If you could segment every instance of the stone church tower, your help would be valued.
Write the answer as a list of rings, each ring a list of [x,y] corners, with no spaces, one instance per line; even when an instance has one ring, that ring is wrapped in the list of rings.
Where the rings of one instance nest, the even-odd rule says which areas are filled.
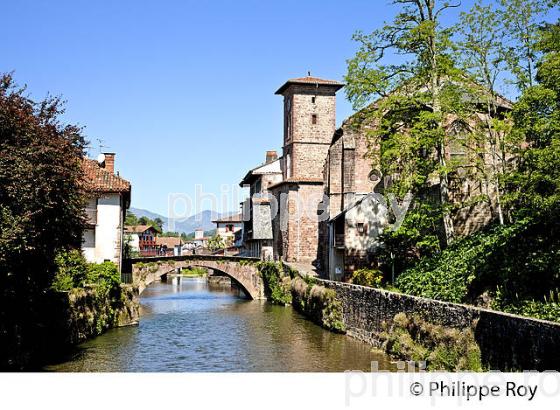
[[[323,197],[323,167],[336,128],[336,92],[344,85],[336,81],[308,76],[289,80],[275,93],[284,97],[284,135],[282,165],[283,181],[269,188],[279,203],[279,214],[273,222],[275,243],[274,252],[278,259],[292,262],[313,263],[321,259],[318,254],[318,243],[325,240],[319,233],[318,214],[321,208],[320,203]]]

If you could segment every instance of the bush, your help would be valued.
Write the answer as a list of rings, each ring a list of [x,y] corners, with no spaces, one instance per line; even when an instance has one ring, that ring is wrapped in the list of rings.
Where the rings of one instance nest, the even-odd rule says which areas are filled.
[[[375,269],[360,269],[355,271],[354,271],[351,279],[352,283],[358,285],[371,287],[376,288],[380,287],[382,282],[383,277],[383,273],[379,270]]]
[[[112,262],[104,262],[100,264],[87,263],[81,251],[79,250],[71,250],[69,251],[62,251],[58,253],[55,259],[57,266],[57,271],[50,289],[57,291],[68,291],[75,288],[81,288],[87,285],[96,285],[100,294],[104,294],[119,289],[121,281],[120,274],[116,265]]]
[[[292,303],[291,284],[290,276],[284,275],[282,265],[271,262],[260,262],[257,266],[264,282],[264,290],[266,295],[270,302],[282,305],[288,305]]]
[[[343,320],[343,314],[342,305],[336,297],[335,291],[316,284],[316,281],[308,276],[301,277],[297,275],[292,281],[291,289],[294,308],[301,312],[326,329],[339,333],[344,333],[346,329]]]
[[[560,295],[556,292],[551,292],[549,297],[542,300],[527,299],[523,300],[517,299],[509,300],[505,298],[502,292],[498,290],[495,298],[492,302],[491,306],[493,309],[502,311],[513,314],[535,318],[544,320],[560,322]]]
[[[419,362],[426,362],[426,369],[432,371],[482,371],[482,362],[480,350],[475,340],[473,328],[455,329],[429,323],[416,314],[410,318],[403,313],[399,313],[394,317],[392,326],[387,328],[381,335],[384,350],[392,356],[402,360],[411,360]]]
[[[201,277],[206,276],[208,272],[207,269],[199,267],[194,267],[190,268],[184,269],[182,271],[182,275],[186,276]]]
[[[475,303],[480,296],[487,293],[493,296],[499,287],[501,292],[499,305],[503,307],[523,301],[539,300],[545,302],[551,290],[560,288],[560,209],[556,208],[533,218],[519,221],[513,225],[497,226],[458,240],[440,254],[423,260],[413,268],[406,270],[397,278],[396,286],[405,293],[452,302]]]
[[[87,263],[80,250],[63,250],[58,253],[55,258],[57,269],[55,276],[52,283],[51,288],[58,291],[68,291],[74,288],[81,287],[84,285],[87,277]]]
[[[121,278],[117,266],[112,262],[104,262],[100,264],[88,264],[87,271],[86,283],[89,284],[97,285],[99,293],[103,293],[115,291],[120,288]]]

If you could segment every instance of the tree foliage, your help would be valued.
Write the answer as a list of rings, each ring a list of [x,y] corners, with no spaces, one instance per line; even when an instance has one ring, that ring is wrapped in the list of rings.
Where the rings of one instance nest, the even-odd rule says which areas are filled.
[[[25,89],[16,87],[11,75],[2,75],[0,79],[0,344],[5,347],[3,356],[20,357],[27,347],[35,342],[36,330],[43,321],[40,303],[56,272],[55,256],[59,250],[80,246],[85,204],[81,183],[82,177],[81,158],[84,154],[84,139],[78,126],[62,124],[60,117],[63,111],[61,98],[51,97],[39,102],[34,102],[25,95]],[[1,366],[8,365],[2,361]]]

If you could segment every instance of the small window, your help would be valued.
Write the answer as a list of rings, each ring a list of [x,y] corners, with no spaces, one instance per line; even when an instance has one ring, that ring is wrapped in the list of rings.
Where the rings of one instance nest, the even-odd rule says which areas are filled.
[[[357,232],[361,235],[365,234],[366,228],[364,223],[357,223],[356,228],[357,226]]]
[[[316,102],[316,97],[312,97],[312,100],[311,100],[314,105]]]
[[[317,124],[317,116],[316,114],[312,114],[312,124],[315,125]]]

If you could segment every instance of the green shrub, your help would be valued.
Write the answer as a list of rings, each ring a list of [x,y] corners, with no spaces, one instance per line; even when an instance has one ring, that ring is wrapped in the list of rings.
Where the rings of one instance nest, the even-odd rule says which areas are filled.
[[[57,269],[55,276],[51,285],[51,288],[57,291],[68,291],[74,288],[83,287],[87,276],[87,263],[81,251],[79,250],[63,250],[58,252],[55,258],[55,262]]]
[[[526,300],[504,298],[504,295],[499,288],[491,305],[492,309],[498,310],[513,314],[551,321],[560,322],[560,296],[558,292],[550,292],[550,296],[542,300],[524,299]]]
[[[353,284],[377,288],[381,286],[382,281],[383,277],[383,273],[379,270],[375,269],[360,269],[353,272],[351,280]]]
[[[501,300],[495,307],[514,309],[513,305],[520,305],[519,310],[528,312],[538,309],[533,301],[544,301],[551,290],[560,288],[560,207],[533,218],[519,221],[511,225],[497,226],[458,240],[441,253],[433,257],[424,259],[414,267],[403,272],[396,280],[396,286],[404,293],[457,303],[476,303],[481,294],[488,293],[492,298],[497,288],[501,289]],[[554,310],[554,306],[543,308]]]
[[[186,276],[197,277],[201,277],[206,276],[208,272],[207,269],[200,267],[190,267],[192,268],[187,268],[182,270],[182,275]]]
[[[481,353],[474,337],[473,328],[456,329],[430,323],[422,319],[418,314],[409,318],[403,312],[394,316],[392,327],[387,326],[385,330],[381,335],[384,350],[392,356],[402,360],[425,361],[427,370],[434,371],[482,371],[482,364]]]
[[[316,323],[329,330],[339,333],[345,333],[345,328],[343,321],[343,316],[342,305],[336,297],[335,291],[316,284],[316,280],[307,276],[302,277],[296,276],[292,281],[292,298],[294,306],[297,310],[304,314]]]
[[[120,288],[121,278],[117,266],[112,262],[104,262],[100,264],[88,264],[87,271],[87,284],[92,284],[97,285],[100,293],[115,291]]]
[[[292,303],[291,284],[290,277],[284,274],[282,265],[271,262],[259,262],[257,266],[263,280],[265,294],[270,302],[281,305],[288,305]]]
[[[51,286],[54,291],[68,291],[77,288],[81,288],[87,285],[97,285],[100,295],[111,291],[115,292],[119,288],[121,281],[120,274],[116,265],[112,262],[106,262],[99,264],[87,263],[81,251],[79,250],[73,250],[69,251],[62,251],[58,253],[55,259],[57,267],[57,272]]]

